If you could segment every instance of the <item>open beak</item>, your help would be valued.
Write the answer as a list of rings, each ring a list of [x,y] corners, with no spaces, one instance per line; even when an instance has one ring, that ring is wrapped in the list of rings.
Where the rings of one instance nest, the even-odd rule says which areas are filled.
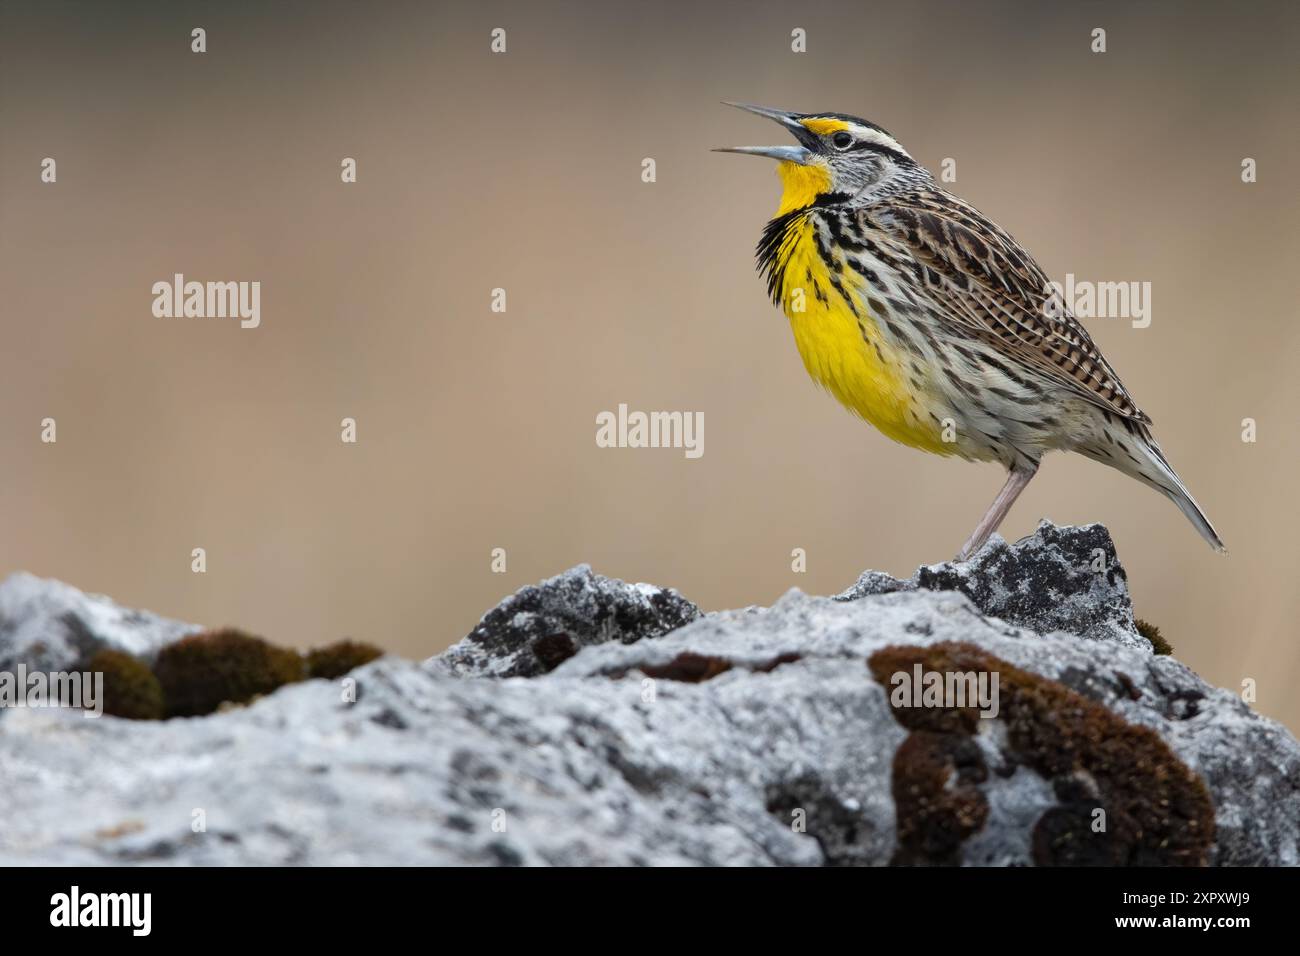
[[[760,156],[805,165],[809,163],[814,155],[811,150],[803,146],[756,146],[716,148],[712,151],[728,152]],[[797,114],[754,105],[724,101],[724,105],[735,107],[770,119],[786,128],[798,139],[806,142],[812,135],[797,119]]]

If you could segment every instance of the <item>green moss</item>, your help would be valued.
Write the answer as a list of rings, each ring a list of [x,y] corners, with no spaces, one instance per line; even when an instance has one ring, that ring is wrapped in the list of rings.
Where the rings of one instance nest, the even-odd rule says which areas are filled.
[[[153,670],[162,686],[167,716],[195,716],[213,713],[223,702],[244,703],[286,684],[301,680],[305,677],[304,662],[297,652],[273,645],[266,641],[234,629],[221,629],[190,636],[165,647],[158,656]]]
[[[161,719],[164,714],[163,692],[160,682],[145,662],[130,654],[116,650],[102,649],[92,656],[83,669],[103,675],[103,712],[112,716],[130,719],[152,720]]]
[[[1172,655],[1172,647],[1167,640],[1163,638],[1158,627],[1146,621],[1138,619],[1135,623],[1139,634],[1151,643],[1155,654],[1160,655]]]
[[[307,668],[308,676],[313,678],[336,679],[342,677],[353,669],[383,656],[383,651],[370,644],[345,639],[307,652]]]
[[[1105,707],[1052,680],[1021,670],[969,643],[945,642],[927,646],[893,646],[878,651],[868,660],[872,675],[887,688],[894,673],[911,673],[918,662],[924,671],[998,674],[998,715],[1007,733],[1003,753],[1011,763],[1027,766],[1052,784],[1059,803],[1040,817],[1031,832],[1033,858],[1038,865],[1205,865],[1214,837],[1214,807],[1204,782],[1177,757],[1154,730],[1127,723]],[[899,839],[896,863],[958,862],[962,842],[981,827],[988,807],[978,785],[988,774],[971,738],[981,720],[974,704],[964,707],[893,707],[892,714],[911,734],[895,755],[893,783]],[[1098,809],[1104,811],[1105,831],[1093,831]]]

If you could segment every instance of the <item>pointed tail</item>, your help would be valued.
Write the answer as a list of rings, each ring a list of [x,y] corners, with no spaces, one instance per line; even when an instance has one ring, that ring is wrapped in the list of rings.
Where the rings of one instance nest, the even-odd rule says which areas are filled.
[[[1168,497],[1188,519],[1200,534],[1215,550],[1225,553],[1227,549],[1210,521],[1171,466],[1145,424],[1126,419],[1107,418],[1106,423],[1091,439],[1074,446],[1074,450],[1136,478]]]
[[[1131,444],[1140,459],[1144,459],[1133,474],[1168,497],[1188,519],[1204,539],[1217,551],[1227,553],[1227,548],[1206,515],[1168,462],[1158,444],[1147,429],[1140,427]]]

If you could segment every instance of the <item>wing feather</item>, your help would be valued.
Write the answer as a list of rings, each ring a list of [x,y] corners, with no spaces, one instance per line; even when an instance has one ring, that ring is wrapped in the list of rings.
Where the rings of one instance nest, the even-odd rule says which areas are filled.
[[[1014,239],[972,207],[944,191],[926,190],[893,196],[858,210],[859,225],[894,245],[919,266],[916,276],[924,282],[932,298],[952,319],[952,328],[993,346],[1014,361],[1107,410],[1136,422],[1149,423],[1151,419],[1137,406],[1087,332],[1053,294],[1047,276]]]

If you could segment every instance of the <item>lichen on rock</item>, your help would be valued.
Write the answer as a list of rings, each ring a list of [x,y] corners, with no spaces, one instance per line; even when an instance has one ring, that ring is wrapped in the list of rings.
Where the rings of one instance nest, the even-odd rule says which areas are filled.
[[[462,676],[535,676],[550,671],[577,652],[580,648],[610,641],[629,643],[666,634],[702,616],[698,608],[673,590],[645,584],[630,584],[594,573],[588,565],[580,565],[536,585],[525,586],[486,614],[470,634],[433,660],[431,666]]]
[[[1177,863],[1300,865],[1300,746],[1288,731],[1153,647],[1135,628],[1124,575],[1104,529],[1043,527],[1019,543],[992,541],[968,566],[934,565],[905,582],[874,571],[834,600],[791,591],[770,606],[704,614],[674,591],[613,581],[580,567],[508,597],[460,644],[422,664],[387,656],[364,665],[364,693],[351,702],[324,681],[292,680],[303,664],[256,650],[275,688],[205,689],[197,713],[218,699],[264,694],[250,704],[189,721],[84,720],[79,712],[0,708],[1,864],[1010,865]],[[0,661],[62,660],[73,651],[64,616],[83,621],[96,651],[107,641],[142,660],[199,659],[190,627],[139,614],[141,635],[129,633],[134,613],[60,584],[23,577],[0,584]],[[976,718],[954,705],[900,714],[880,678],[910,662],[934,667],[995,668],[1001,680],[998,717]],[[221,824],[200,840],[188,826],[195,805]]]
[[[1034,534],[1011,545],[996,534],[969,562],[947,562],[920,568],[910,579],[900,580],[876,571],[865,572],[853,586],[836,597],[840,600],[855,600],[862,597],[905,590],[954,591],[965,594],[982,613],[1040,633],[1060,631],[1087,639],[1114,641],[1129,647],[1147,647],[1137,632],[1125,573],[1108,530],[1100,524],[1061,528],[1043,520]]]

